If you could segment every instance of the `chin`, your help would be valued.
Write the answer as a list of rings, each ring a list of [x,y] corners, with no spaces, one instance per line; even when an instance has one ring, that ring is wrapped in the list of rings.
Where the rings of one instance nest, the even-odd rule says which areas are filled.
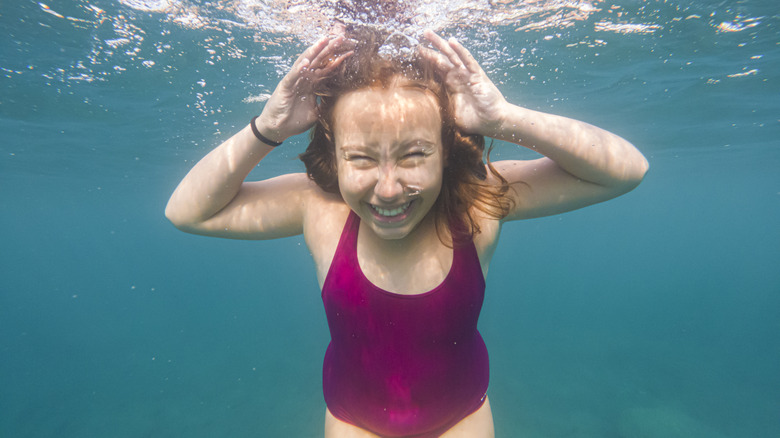
[[[387,227],[369,220],[367,224],[375,235],[380,238],[386,240],[399,240],[408,236],[415,227],[409,225],[398,227]]]
[[[399,240],[403,239],[409,235],[410,231],[408,230],[393,230],[391,231],[383,229],[379,229],[372,227],[375,234],[379,237],[384,240]]]

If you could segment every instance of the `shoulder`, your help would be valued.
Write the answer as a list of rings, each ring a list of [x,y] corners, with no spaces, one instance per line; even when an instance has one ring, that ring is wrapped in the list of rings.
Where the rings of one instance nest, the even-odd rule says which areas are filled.
[[[303,233],[305,241],[315,263],[320,284],[323,281],[337,247],[344,226],[351,209],[341,198],[340,195],[326,192],[310,180],[312,186],[307,197],[304,219]]]
[[[479,227],[480,232],[473,236],[473,240],[485,278],[487,275],[488,269],[499,240],[502,222],[500,219],[494,218],[487,215],[483,212],[472,206],[472,214],[477,226]]]

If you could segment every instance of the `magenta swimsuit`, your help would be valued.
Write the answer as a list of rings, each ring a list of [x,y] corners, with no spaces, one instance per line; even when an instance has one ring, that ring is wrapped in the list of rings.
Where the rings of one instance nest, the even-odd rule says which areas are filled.
[[[336,418],[384,437],[437,437],[482,406],[485,401],[489,378],[488,353],[476,326],[484,297],[485,283],[475,246],[471,240],[461,245],[455,245],[451,270],[443,282],[432,290],[421,294],[403,295],[386,291],[369,282],[359,267],[356,250],[360,218],[350,211],[322,290],[322,297],[332,338],[325,355],[323,370],[324,397],[329,410]]]

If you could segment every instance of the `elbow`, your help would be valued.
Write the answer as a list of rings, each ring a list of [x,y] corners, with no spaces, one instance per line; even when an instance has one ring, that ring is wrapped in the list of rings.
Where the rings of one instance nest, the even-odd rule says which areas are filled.
[[[643,180],[649,168],[649,162],[641,153],[635,162],[625,172],[620,185],[622,186],[623,193],[627,193],[637,187]]]
[[[169,201],[165,208],[164,214],[167,219],[177,228],[183,231],[188,231],[191,227],[192,221],[188,219],[186,215],[182,212],[180,208],[177,208],[173,202]]]
[[[184,226],[184,222],[181,217],[177,214],[176,210],[171,208],[169,204],[165,209],[165,215],[166,219],[173,224],[176,228],[180,229]]]
[[[649,169],[649,164],[648,160],[643,156],[645,155],[640,155],[636,168],[634,175],[635,186],[641,183]]]
[[[180,219],[175,209],[171,207],[170,201],[166,206],[165,209],[164,214],[166,218],[169,221],[175,226],[178,228],[178,224],[180,223]]]

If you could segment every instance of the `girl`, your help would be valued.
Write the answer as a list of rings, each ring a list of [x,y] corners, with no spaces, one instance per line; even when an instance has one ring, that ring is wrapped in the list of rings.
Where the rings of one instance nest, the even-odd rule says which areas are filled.
[[[436,49],[420,48],[412,59],[390,59],[379,55],[382,38],[375,33],[358,31],[354,35],[323,38],[305,51],[275,90],[259,117],[200,161],[179,184],[166,207],[166,216],[180,229],[192,233],[237,239],[268,239],[303,234],[315,262],[331,336],[323,369],[326,437],[493,437],[493,423],[488,397],[488,353],[476,327],[485,289],[485,279],[503,222],[556,214],[604,201],[632,190],[642,179],[649,165],[641,153],[621,137],[585,123],[510,105],[467,50],[453,39],[445,40],[427,30],[424,36]],[[302,157],[308,174],[287,174],[264,181],[244,182],[245,177],[276,145],[313,127],[312,140]],[[526,161],[482,162],[485,136],[531,148],[544,157]]]

